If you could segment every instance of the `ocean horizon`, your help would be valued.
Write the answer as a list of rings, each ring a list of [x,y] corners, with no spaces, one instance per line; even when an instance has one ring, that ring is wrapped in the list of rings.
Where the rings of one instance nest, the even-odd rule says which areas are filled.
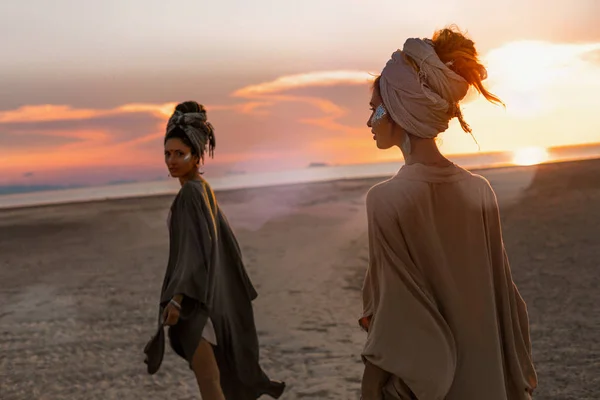
[[[214,191],[220,191],[305,183],[349,179],[373,178],[391,176],[397,172],[403,164],[403,159],[393,161],[359,164],[329,165],[325,163],[312,163],[304,168],[255,173],[242,171],[235,173],[216,175],[204,174]],[[176,194],[180,187],[178,181],[173,178],[153,181],[113,183],[104,185],[45,190],[33,188],[29,191],[17,193],[0,194],[0,209],[63,204],[92,201]],[[492,168],[525,166],[546,163],[581,160],[600,157],[600,144],[588,146],[573,146],[550,149],[541,149],[545,153],[536,155],[536,148],[524,149],[528,152],[519,160],[519,155],[513,152],[491,153],[482,153],[448,156],[450,160],[469,170],[480,170]]]

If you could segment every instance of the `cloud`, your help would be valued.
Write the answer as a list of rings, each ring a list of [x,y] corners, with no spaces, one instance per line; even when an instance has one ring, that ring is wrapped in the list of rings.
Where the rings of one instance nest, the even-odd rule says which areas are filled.
[[[46,160],[46,168],[64,164],[71,159],[71,165],[77,165],[80,154],[86,154],[89,161],[97,157],[99,163],[111,160],[118,162],[119,158],[124,157],[127,148],[132,148],[140,141],[147,140],[160,131],[166,113],[172,111],[172,104],[130,104],[110,109],[78,108],[66,105],[48,105],[28,106],[0,112],[0,165],[9,168],[9,164],[14,166],[26,163],[29,158]],[[60,161],[49,161],[59,154],[63,155]]]
[[[299,88],[312,87],[322,87],[344,85],[365,85],[375,77],[373,75],[363,71],[356,71],[338,70],[336,71],[323,71],[292,75],[280,77],[274,80],[254,85],[250,85],[238,90],[233,93],[233,97],[239,97],[250,98],[263,95],[276,94]]]
[[[0,124],[12,123],[41,122],[75,120],[87,119],[101,115],[105,115],[111,111],[86,109],[73,109],[72,107],[64,105],[40,105],[36,106],[24,106],[17,109],[0,112]]]
[[[336,70],[332,71],[319,71],[308,73],[285,76],[280,77],[274,80],[247,86],[237,90],[232,95],[233,97],[260,100],[259,105],[251,110],[262,115],[269,115],[267,108],[282,102],[294,102],[309,105],[320,111],[321,115],[309,118],[300,118],[298,122],[318,127],[329,131],[347,134],[355,134],[359,131],[355,127],[341,123],[340,119],[347,114],[348,110],[340,106],[337,102],[321,97],[317,97],[306,94],[296,94],[301,89],[324,88],[355,86],[365,87],[373,80],[375,75],[365,71]]]
[[[161,131],[166,111],[173,107],[169,104],[129,104],[111,109],[99,109],[79,108],[63,105],[25,106],[17,109],[0,112],[0,169],[8,175],[20,175],[25,167],[28,172],[40,172],[30,170],[34,165],[40,170],[53,170],[89,167],[96,169],[104,165],[130,165],[147,162],[148,157],[135,147],[138,142]]]
[[[274,152],[283,151],[292,144],[297,151],[327,131],[335,135],[355,134],[364,131],[344,122],[350,115],[342,99],[329,96],[336,87],[365,87],[373,76],[365,71],[336,71],[321,71],[280,77],[274,80],[250,85],[234,90],[230,96],[231,102],[219,104],[205,104],[209,112],[209,119],[216,125],[219,148],[227,157],[220,156],[219,160],[235,161],[236,157],[249,161],[261,155],[269,160]],[[137,158],[142,162],[150,162],[161,152],[164,124],[174,108],[176,102],[152,103],[147,102],[139,103],[134,102],[110,108],[85,108],[58,104],[30,105],[0,112],[0,143],[4,144],[0,150],[1,158],[0,164],[25,164],[28,157],[39,157],[43,154],[52,154],[43,158],[54,167],[77,164],[83,162],[99,165],[104,162],[122,163],[124,158]],[[26,149],[29,155],[18,162],[17,153]],[[320,90],[315,97],[309,92]]]
[[[15,123],[28,123],[41,122],[64,121],[80,121],[109,116],[133,113],[146,113],[158,116],[166,116],[170,115],[175,105],[174,103],[154,104],[137,104],[133,103],[110,109],[93,109],[77,108],[67,105],[54,105],[50,104],[30,106],[24,106],[14,110],[0,111],[0,124]]]
[[[321,71],[285,76],[241,87],[232,91],[229,103],[205,104],[211,121],[216,126],[217,146],[217,158],[209,163],[227,163],[236,168],[248,169],[254,167],[291,167],[305,165],[316,157],[329,160],[332,156],[346,160],[356,159],[356,146],[368,148],[370,137],[364,124],[368,116],[369,86],[375,75],[365,71],[334,71]],[[19,144],[44,143],[38,151],[28,151],[26,157],[17,157],[18,151],[0,151],[0,167],[24,168],[44,153],[45,168],[55,169],[86,165],[95,168],[104,165],[134,165],[138,164],[158,166],[162,164],[162,138],[164,134],[164,124],[175,106],[175,102],[153,103],[144,102],[126,104],[104,109],[80,108],[64,105],[25,106],[17,109],[0,112],[0,129],[10,132],[10,136],[19,135]],[[349,151],[347,156],[339,156],[346,146]]]
[[[222,85],[228,89],[217,96],[207,96],[212,102],[205,103],[211,121],[216,128],[217,146],[215,159],[207,161],[207,169],[230,168],[248,170],[305,166],[314,161],[349,163],[398,157],[397,152],[381,152],[376,149],[366,126],[370,88],[374,75],[366,71],[326,70],[278,77],[274,79],[257,79],[249,84],[228,81]],[[483,151],[508,150],[521,145],[560,145],[570,142],[591,142],[600,128],[593,114],[599,105],[595,95],[600,88],[599,43],[560,44],[537,41],[522,41],[504,45],[482,56],[490,73],[485,85],[507,103],[507,109],[488,104],[478,95],[466,99],[463,111]],[[0,175],[21,177],[25,170],[35,173],[35,180],[57,175],[44,175],[47,171],[77,170],[80,176],[106,170],[111,179],[128,179],[128,173],[141,180],[145,175],[163,176],[162,143],[164,126],[176,103],[171,101],[155,102],[127,102],[106,108],[47,105],[26,106],[0,112]],[[472,139],[461,130],[454,120],[443,137],[442,148],[447,154],[478,150]]]
[[[68,136],[63,132],[42,132],[35,130],[30,130],[23,132],[22,127],[17,127],[10,129],[3,127],[0,128],[0,153],[9,151],[18,154],[19,152],[26,153],[32,151],[42,151],[74,143],[81,143],[81,140],[73,136]]]

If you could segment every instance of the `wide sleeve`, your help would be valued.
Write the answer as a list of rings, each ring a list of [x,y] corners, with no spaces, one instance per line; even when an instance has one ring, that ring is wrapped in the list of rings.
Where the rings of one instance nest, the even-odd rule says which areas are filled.
[[[367,196],[367,207],[369,246],[369,266],[363,291],[364,312],[372,315],[366,343],[362,355],[369,362],[399,378],[405,384],[420,398],[444,398],[453,381],[456,364],[456,351],[452,334],[427,287],[426,279],[418,265],[413,262],[410,256],[411,251],[408,247],[400,223],[397,209],[388,200],[395,197],[387,193],[372,189]]]
[[[174,202],[171,211],[170,234],[170,246],[169,259],[161,296],[161,304],[167,302],[176,294],[182,294],[187,298],[208,305],[209,272],[214,232],[214,223],[208,212],[202,193],[190,185],[184,185]]]
[[[228,249],[233,260],[235,261],[231,267],[233,268],[237,268],[237,274],[240,278],[247,294],[249,299],[252,301],[258,297],[258,293],[254,287],[250,278],[247,273],[243,259],[242,251],[234,232],[225,215],[221,212],[219,212],[221,220],[221,229],[220,229],[223,240],[229,246]]]
[[[502,337],[508,375],[515,385],[531,392],[537,387],[537,377],[533,362],[527,306],[513,279],[509,260],[503,239],[500,215],[496,195],[490,186],[486,192],[484,212],[484,218],[489,251],[492,262],[496,303]]]

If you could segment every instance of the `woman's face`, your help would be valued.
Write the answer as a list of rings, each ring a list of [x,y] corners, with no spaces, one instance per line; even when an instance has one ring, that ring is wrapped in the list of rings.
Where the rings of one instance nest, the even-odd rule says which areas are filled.
[[[164,152],[166,165],[172,177],[176,178],[188,176],[191,172],[197,169],[199,160],[197,156],[192,155],[192,149],[184,143],[178,138],[173,138],[166,140]]]
[[[403,138],[403,131],[398,125],[394,123],[383,106],[383,102],[378,90],[373,90],[370,105],[372,112],[366,126],[370,128],[377,146],[380,149],[388,149],[395,145],[400,146]]]

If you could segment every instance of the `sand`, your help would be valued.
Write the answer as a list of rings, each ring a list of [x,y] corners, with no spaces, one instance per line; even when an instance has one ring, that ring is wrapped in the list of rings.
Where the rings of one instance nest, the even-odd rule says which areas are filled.
[[[167,349],[163,366],[156,376],[146,375],[142,349],[154,328],[156,304],[167,256],[166,218],[171,197],[153,197],[0,211],[0,400],[33,399],[200,399],[194,378],[184,362]],[[282,399],[357,399],[362,367],[359,356],[365,336],[355,322],[361,311],[360,288],[367,261],[366,222],[363,203],[367,189],[382,178],[295,185],[218,193],[218,198],[239,237],[249,272],[260,294],[254,305],[261,343],[262,363],[272,378],[286,380],[289,387]],[[480,171],[491,180],[500,200],[506,242],[515,278],[529,307],[534,351],[540,382],[536,399],[600,399],[600,159],[539,166]]]

